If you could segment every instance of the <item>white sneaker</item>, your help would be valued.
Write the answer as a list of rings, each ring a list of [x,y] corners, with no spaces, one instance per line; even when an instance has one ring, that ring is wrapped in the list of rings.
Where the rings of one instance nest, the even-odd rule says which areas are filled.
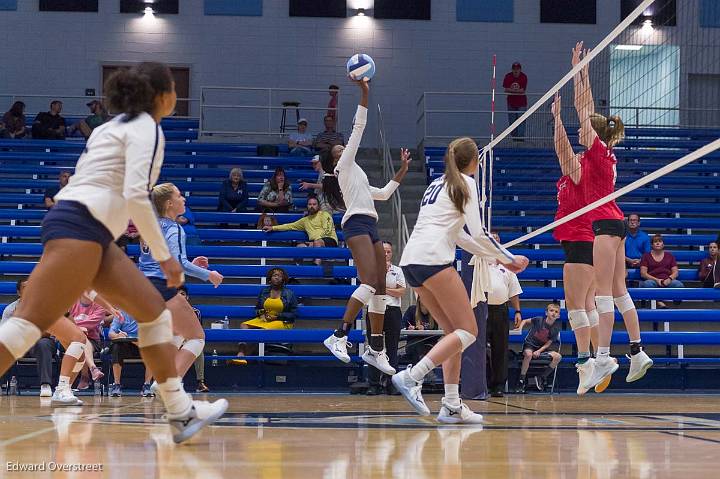
[[[430,411],[425,403],[421,393],[423,381],[415,381],[409,374],[411,369],[411,365],[405,370],[392,376],[392,382],[398,392],[400,392],[416,411],[416,412],[422,416],[426,416],[430,415]]]
[[[458,424],[462,423],[467,424],[482,424],[483,416],[472,411],[466,404],[461,401],[460,406],[455,407],[455,406],[448,405],[444,397],[442,400],[442,406],[436,420],[440,422],[448,424]]]
[[[577,390],[577,395],[583,395],[594,386],[590,382],[593,375],[595,359],[590,357],[585,363],[581,364],[576,364],[576,368],[579,376],[579,384]]]
[[[70,388],[56,388],[55,392],[53,393],[51,401],[51,405],[58,406],[82,406],[84,403],[75,396]]]
[[[630,366],[628,374],[626,378],[626,382],[633,382],[642,378],[653,364],[652,359],[642,350],[638,353],[631,356],[627,356],[630,360]]]
[[[188,412],[179,416],[167,415],[167,419],[173,430],[173,441],[178,444],[189,439],[207,425],[210,425],[219,419],[226,411],[228,407],[228,402],[224,399],[220,399],[212,403],[205,401],[192,401],[192,405]]]
[[[342,337],[338,337],[333,334],[331,336],[324,340],[323,344],[329,349],[332,354],[345,363],[348,363],[352,360],[348,354],[347,349],[352,347],[352,344],[348,341],[347,336]]]
[[[612,375],[619,367],[618,363],[612,357],[609,356],[605,357],[599,357],[595,358],[593,373],[590,377],[590,380],[586,383],[592,388],[603,381],[607,377]]]
[[[42,397],[52,397],[53,393],[51,386],[48,384],[42,384],[41,387],[39,396]]]
[[[393,375],[397,372],[389,363],[389,359],[384,348],[382,351],[375,351],[369,346],[362,355],[362,359],[368,364],[376,368],[387,375]]]

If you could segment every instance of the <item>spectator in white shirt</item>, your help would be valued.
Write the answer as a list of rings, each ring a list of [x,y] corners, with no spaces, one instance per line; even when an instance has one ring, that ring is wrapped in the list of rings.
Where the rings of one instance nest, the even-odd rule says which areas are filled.
[[[310,156],[314,154],[312,149],[313,135],[307,132],[308,122],[306,118],[301,118],[298,122],[297,127],[297,131],[290,134],[288,138],[288,145],[290,149],[290,155],[295,156]]]
[[[519,297],[522,292],[517,276],[501,264],[493,264],[489,267],[491,278],[491,290],[488,295],[487,339],[491,349],[491,360],[489,364],[491,375],[488,387],[492,397],[502,397],[508,374],[508,365],[507,361],[509,341],[509,303],[514,309],[514,327],[518,326],[522,320]],[[500,240],[497,234],[492,235],[499,244]]]

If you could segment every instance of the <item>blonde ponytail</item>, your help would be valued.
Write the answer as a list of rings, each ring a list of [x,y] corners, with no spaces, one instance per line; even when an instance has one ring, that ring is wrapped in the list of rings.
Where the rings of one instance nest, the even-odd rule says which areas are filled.
[[[174,183],[165,183],[154,186],[151,193],[151,199],[157,214],[161,217],[164,217],[167,209],[167,201],[171,199],[175,187]]]
[[[464,208],[469,198],[470,193],[468,190],[467,184],[461,173],[465,169],[477,158],[479,154],[477,146],[471,138],[463,137],[454,140],[449,144],[445,158],[445,186],[449,196],[455,207],[462,213],[464,213]]]

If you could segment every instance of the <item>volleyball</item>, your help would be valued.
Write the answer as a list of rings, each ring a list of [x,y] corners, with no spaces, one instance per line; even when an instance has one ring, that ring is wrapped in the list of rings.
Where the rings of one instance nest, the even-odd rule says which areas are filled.
[[[369,81],[375,75],[375,64],[372,58],[366,54],[354,54],[348,61],[346,66],[348,75],[354,80],[358,80]]]

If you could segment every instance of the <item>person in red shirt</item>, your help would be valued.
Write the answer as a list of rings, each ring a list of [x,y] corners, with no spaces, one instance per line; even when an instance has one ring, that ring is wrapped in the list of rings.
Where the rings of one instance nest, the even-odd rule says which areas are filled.
[[[330,98],[328,105],[327,110],[326,116],[331,117],[335,120],[337,120],[337,103],[338,99],[339,87],[333,84],[328,87]]]
[[[684,287],[683,283],[677,279],[679,272],[677,262],[673,254],[669,252],[665,251],[662,235],[656,234],[651,238],[652,249],[650,253],[645,253],[642,257],[640,264],[640,274],[644,281],[640,281],[640,287],[653,288],[661,287],[678,288]]]
[[[626,228],[623,213],[614,200],[605,203],[588,212],[595,237],[593,245],[593,260],[596,285],[595,299],[599,316],[599,336],[597,354],[589,384],[597,384],[609,377],[617,370],[618,364],[609,354],[614,318],[615,305],[623,317],[630,341],[630,367],[626,382],[632,382],[642,378],[653,363],[640,346],[641,338],[637,312],[626,286],[625,244]],[[580,159],[583,177],[582,184],[585,204],[588,205],[614,192],[616,177],[616,159],[612,149],[624,136],[624,126],[619,116],[606,117],[595,113],[588,72],[585,68],[577,74],[575,80],[575,107],[580,121],[579,142],[586,149]],[[583,53],[583,42],[578,42],[573,50],[572,65],[577,66]]]
[[[522,72],[522,65],[518,62],[513,63],[511,72],[506,74],[503,81],[503,86],[504,90],[507,95],[507,102],[509,125],[518,119],[527,107],[527,100],[526,91],[528,79],[526,75]],[[521,139],[525,134],[525,125],[523,123],[511,133],[512,138]]]

